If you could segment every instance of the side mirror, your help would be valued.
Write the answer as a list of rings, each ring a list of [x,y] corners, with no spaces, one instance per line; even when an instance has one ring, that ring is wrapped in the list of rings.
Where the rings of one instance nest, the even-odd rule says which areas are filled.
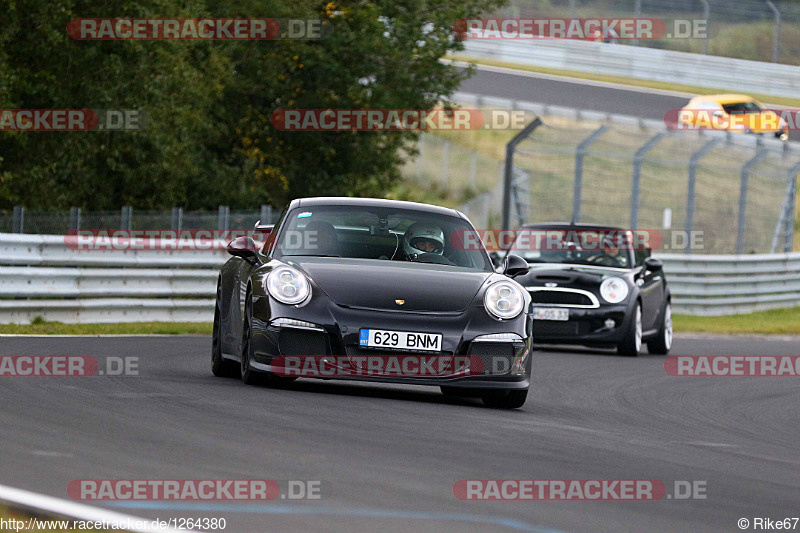
[[[508,254],[505,258],[503,265],[503,274],[512,278],[526,273],[530,270],[530,266],[524,258],[514,254]]]
[[[235,239],[228,244],[227,250],[230,255],[240,257],[251,263],[255,264],[260,262],[257,253],[257,246],[254,240],[246,235]]]
[[[652,257],[648,257],[644,262],[646,269],[652,272],[657,272],[663,270],[663,262],[660,260]]]

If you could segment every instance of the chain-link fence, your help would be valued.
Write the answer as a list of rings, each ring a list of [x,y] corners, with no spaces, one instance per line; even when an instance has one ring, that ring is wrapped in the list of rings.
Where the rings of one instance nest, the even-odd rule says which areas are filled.
[[[540,18],[658,18],[666,20],[708,20],[707,38],[665,38],[654,40],[621,40],[620,43],[762,61],[768,61],[800,65],[800,2],[769,0],[516,0],[511,0],[508,4],[493,15],[507,17]]]
[[[635,124],[623,124],[547,115],[543,123],[515,150],[509,217],[512,228],[525,223],[569,221],[662,231],[672,240],[664,243],[661,252],[717,254],[791,252],[795,223],[796,178],[800,169],[800,152],[781,143],[738,142],[749,138],[651,129]],[[502,217],[503,159],[476,152],[434,135],[424,135],[422,156],[406,167],[406,179],[423,187],[444,179],[438,172],[446,172],[451,195],[458,197],[457,188],[476,183],[481,185],[470,189],[470,199],[459,207],[480,228],[500,228]],[[463,162],[478,157],[487,173],[470,174]],[[459,163],[466,168],[459,172],[454,170]],[[418,173],[412,169],[429,169]]]
[[[263,204],[259,209],[249,210],[231,211],[228,206],[219,206],[218,211],[185,211],[181,208],[174,208],[169,211],[140,211],[126,205],[118,211],[84,211],[78,207],[62,212],[46,212],[28,211],[22,206],[15,206],[12,213],[0,214],[0,233],[59,234],[64,234],[71,230],[95,230],[104,229],[147,230],[170,229],[174,230],[215,229],[225,230],[234,229],[251,229],[258,220],[263,224],[274,223],[279,215],[278,210]]]

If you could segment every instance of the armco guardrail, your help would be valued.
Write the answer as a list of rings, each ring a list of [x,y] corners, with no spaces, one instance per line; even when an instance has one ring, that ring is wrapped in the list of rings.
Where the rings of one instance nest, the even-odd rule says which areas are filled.
[[[673,295],[673,303],[676,311],[695,315],[725,315],[746,313],[766,309],[800,306],[800,253],[783,254],[705,256],[699,255],[658,255],[664,263],[665,272]]]
[[[71,250],[65,246],[63,236],[0,234],[0,251],[13,250],[13,254],[0,254],[0,321],[0,323],[27,323],[40,316],[47,320],[69,323],[99,323],[157,321],[211,322],[213,316],[214,294],[218,268],[228,257],[225,251],[213,250],[187,252],[126,250],[95,252]],[[787,254],[728,256],[660,254],[673,294],[673,302],[676,312],[700,315],[721,315],[752,312],[756,310],[800,305],[800,253]]]
[[[794,66],[625,45],[562,39],[534,39],[530,40],[468,40],[461,55],[465,57],[484,58],[513,63],[599,74],[603,74],[751,93],[795,97],[800,89],[800,67]]]

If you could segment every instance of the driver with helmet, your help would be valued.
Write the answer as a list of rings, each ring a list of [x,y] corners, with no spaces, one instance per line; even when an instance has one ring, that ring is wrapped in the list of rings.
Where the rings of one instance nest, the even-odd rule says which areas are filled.
[[[418,222],[411,225],[404,234],[402,245],[406,260],[413,261],[419,260],[425,254],[433,254],[439,256],[443,256],[444,248],[444,233],[439,227],[433,224],[422,222]]]

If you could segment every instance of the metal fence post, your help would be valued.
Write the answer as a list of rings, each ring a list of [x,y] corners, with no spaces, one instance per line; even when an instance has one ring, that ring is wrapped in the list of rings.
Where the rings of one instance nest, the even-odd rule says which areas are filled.
[[[416,166],[417,180],[422,181],[423,168],[424,154],[424,147],[426,143],[426,138],[424,134],[420,136],[418,143],[418,151],[419,153],[417,157]]]
[[[81,224],[81,207],[70,207],[70,230],[80,230]]]
[[[229,206],[221,205],[220,204],[218,212],[218,230],[229,230]]]
[[[649,139],[643,146],[638,149],[633,158],[633,181],[631,201],[630,230],[636,229],[638,224],[638,213],[640,192],[641,170],[643,161],[647,153],[654,148],[657,143],[667,134],[659,133]]]
[[[125,230],[132,230],[132,206],[122,206],[121,210],[120,229]]]
[[[776,253],[780,238],[783,242],[783,252],[790,253],[793,249],[795,201],[797,190],[797,177],[800,172],[800,163],[796,163],[789,171],[787,175],[787,186],[778,221],[776,225],[770,250],[770,253]]]
[[[641,0],[635,0],[634,5],[634,18],[638,20],[641,16]],[[631,40],[631,45],[638,46],[640,40],[636,39]]]
[[[542,123],[541,119],[537,117],[521,131],[516,135],[512,139],[506,146],[506,156],[503,171],[503,193],[501,219],[502,230],[510,229],[511,191],[514,165],[513,164],[514,153],[517,146],[520,143],[532,133]]]
[[[577,223],[580,219],[581,209],[581,205],[583,165],[584,157],[589,147],[593,143],[611,127],[605,125],[600,127],[585,139],[577,146],[575,158],[574,191],[573,189],[573,202],[572,221]]]
[[[182,230],[183,214],[183,209],[180,207],[173,207],[171,215],[171,229],[176,230],[180,232]]]
[[[709,26],[710,12],[710,8],[708,0],[700,0],[703,6],[703,17],[706,24],[706,34],[703,40],[702,53],[706,55],[708,54],[709,44],[709,33],[710,31]]]
[[[741,178],[739,204],[737,237],[736,246],[736,255],[742,254],[744,250],[744,244],[746,229],[746,210],[748,187],[749,175],[752,169],[763,157],[767,155],[768,151],[762,149],[751,159],[744,164],[741,171]]]
[[[709,141],[699,150],[690,156],[687,197],[687,206],[685,228],[687,235],[691,235],[693,228],[693,221],[695,204],[696,172],[700,159],[706,155],[719,141],[717,138]],[[685,253],[690,254],[692,251],[687,238]]]
[[[477,169],[477,163],[478,155],[476,151],[472,151],[470,156],[469,177],[469,183],[470,187],[473,191],[477,190],[477,181],[476,177]]]
[[[442,175],[440,179],[444,185],[447,185],[449,181],[448,172],[449,174],[449,159],[450,145],[450,141],[446,140],[443,147],[442,164]]]
[[[772,62],[777,64],[779,56],[779,44],[781,20],[781,14],[779,10],[771,0],[766,0],[767,4],[773,12],[775,16],[774,21],[773,37],[772,56]]]
[[[12,233],[24,233],[24,226],[25,210],[24,206],[13,206],[12,223]]]

